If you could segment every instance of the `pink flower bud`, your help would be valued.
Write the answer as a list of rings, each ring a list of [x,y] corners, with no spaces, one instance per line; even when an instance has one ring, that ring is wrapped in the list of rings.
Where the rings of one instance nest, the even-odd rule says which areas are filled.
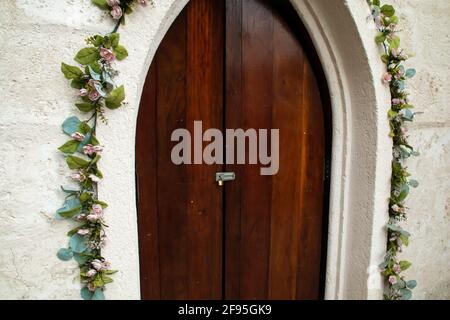
[[[100,55],[106,62],[110,63],[114,61],[115,59],[116,58],[114,53],[110,50],[102,47],[101,49],[100,47]]]
[[[82,88],[81,90],[80,88],[79,94],[80,96],[84,97],[88,95],[88,90],[84,88]]]
[[[401,272],[401,266],[399,264],[396,264],[395,266],[394,264],[393,271],[398,274]]]
[[[122,10],[120,6],[116,5],[117,6],[113,6],[111,11],[110,13],[113,18],[113,19],[118,20],[122,17]]]
[[[118,5],[120,5],[120,0],[106,0],[108,5],[108,6],[112,7]]]
[[[398,98],[394,98],[393,100],[392,98],[392,102],[394,105],[398,105],[402,104],[402,100]]]
[[[101,217],[100,215],[94,214],[89,214],[86,218],[87,220],[91,222],[95,222],[99,220]]]
[[[392,80],[392,75],[389,73],[385,73],[383,76],[383,82],[386,83],[390,83]]]
[[[81,229],[77,231],[78,234],[84,236],[90,233],[90,230],[88,229]]]
[[[88,283],[87,286],[88,290],[92,292],[95,292],[96,288],[94,284],[92,283]]]
[[[92,174],[91,174],[87,177],[89,177],[89,179],[95,183],[99,182],[100,181],[102,180],[98,177]]]
[[[83,153],[87,155],[92,155],[95,151],[94,152],[94,147],[90,144],[89,144],[83,147]]]
[[[138,0],[139,4],[143,5],[141,6],[146,6],[148,4],[147,0]]]
[[[71,137],[75,140],[80,142],[84,141],[85,137],[85,135],[84,135],[79,132],[76,132],[72,134]]]
[[[98,215],[102,214],[103,210],[102,206],[98,204],[94,204],[92,207],[92,211],[94,214],[98,214]]]
[[[74,180],[79,182],[83,182],[85,180],[85,176],[81,173],[72,173],[70,177]]]
[[[90,278],[96,275],[97,273],[98,272],[94,269],[90,269],[87,273],[86,271],[86,276]]]
[[[93,147],[94,151],[94,153],[98,154],[104,151],[102,150],[104,149],[103,146],[98,145]]]
[[[390,276],[388,280],[391,285],[393,285],[397,283],[397,277],[395,276]]]

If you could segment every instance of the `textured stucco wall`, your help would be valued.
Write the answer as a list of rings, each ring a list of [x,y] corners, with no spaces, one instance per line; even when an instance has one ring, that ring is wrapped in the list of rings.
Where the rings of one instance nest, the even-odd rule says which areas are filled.
[[[71,223],[53,220],[53,212],[64,199],[57,186],[70,184],[63,158],[54,149],[67,139],[61,133],[60,124],[68,116],[76,113],[72,104],[75,100],[74,93],[58,70],[60,62],[72,63],[73,56],[88,34],[110,32],[113,23],[87,0],[5,0],[0,14],[0,137],[0,249],[0,298],[13,299],[79,299],[78,269],[74,263],[60,262],[55,257],[56,251],[68,242],[65,235]],[[419,280],[416,298],[450,298],[449,251],[450,210],[449,189],[450,164],[448,131],[450,116],[445,103],[450,94],[449,81],[449,28],[450,2],[446,0],[421,1],[417,0],[397,1],[404,26],[404,44],[418,55],[410,61],[418,70],[418,76],[412,83],[412,97],[420,111],[425,112],[411,128],[411,141],[420,148],[423,156],[410,162],[410,169],[422,183],[421,188],[412,192],[410,228],[413,234],[412,244],[406,253],[415,263],[409,274]],[[127,205],[134,194],[133,183],[133,158],[108,153],[108,146],[114,145],[115,150],[132,150],[135,128],[122,125],[133,123],[139,99],[141,80],[152,56],[146,44],[161,36],[172,18],[167,12],[177,12],[186,1],[158,0],[156,9],[138,10],[128,21],[121,40],[130,50],[130,58],[119,64],[121,74],[118,82],[127,84],[129,106],[110,114],[109,127],[100,127],[99,135],[107,148],[101,165],[106,177],[114,177],[115,190],[101,193],[101,197],[111,204],[108,218],[110,241],[105,253],[121,271],[116,275],[111,294],[115,298],[130,299],[139,297],[139,284],[137,272],[135,209]]]
[[[417,117],[415,123],[409,126],[410,141],[421,153],[420,157],[409,161],[409,170],[421,183],[420,188],[412,191],[408,205],[410,209],[410,217],[406,226],[412,234],[410,247],[405,250],[404,257],[409,259],[414,263],[407,275],[418,280],[418,286],[415,292],[415,299],[450,299],[450,156],[450,0],[394,0],[395,4],[400,12],[403,46],[416,55],[409,60],[409,64],[417,69],[418,74],[410,83],[411,100],[416,104],[417,112],[425,112]]]

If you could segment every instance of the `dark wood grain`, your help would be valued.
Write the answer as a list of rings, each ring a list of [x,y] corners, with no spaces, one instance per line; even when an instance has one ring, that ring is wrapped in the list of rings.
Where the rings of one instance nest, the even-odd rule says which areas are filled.
[[[330,143],[329,98],[320,65],[298,16],[288,1],[250,0],[191,0],[172,26],[160,45],[147,77],[139,113],[136,146],[139,238],[142,298],[148,299],[321,299],[325,251],[323,240],[325,236],[324,193],[328,182],[324,182],[323,169]],[[202,120],[203,130],[210,128],[280,129],[280,169],[276,176],[261,176],[260,165],[174,165],[170,158],[172,148],[176,143],[169,140],[174,129],[186,128],[192,133],[196,120]],[[214,180],[215,173],[223,170],[236,172],[236,180],[219,187]]]

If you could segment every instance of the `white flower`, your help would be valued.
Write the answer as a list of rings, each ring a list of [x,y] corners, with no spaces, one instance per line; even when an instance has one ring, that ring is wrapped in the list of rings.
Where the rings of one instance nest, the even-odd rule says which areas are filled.
[[[90,269],[86,274],[86,276],[91,278],[92,277],[96,275],[97,274],[97,270],[93,269]]]

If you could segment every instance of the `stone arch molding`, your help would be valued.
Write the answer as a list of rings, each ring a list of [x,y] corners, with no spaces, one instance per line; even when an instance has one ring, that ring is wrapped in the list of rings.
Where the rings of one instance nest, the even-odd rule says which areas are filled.
[[[376,266],[382,261],[386,246],[386,235],[384,227],[387,218],[390,183],[391,144],[386,114],[390,95],[379,79],[384,70],[374,40],[375,30],[366,1],[358,0],[291,0],[311,36],[325,71],[331,97],[333,122],[332,168],[327,262],[326,273],[326,299],[382,299],[383,281]],[[108,298],[113,299],[140,299],[139,264],[135,188],[135,142],[136,122],[143,85],[156,49],[175,18],[187,4],[188,0],[159,0],[155,8],[148,10],[137,10],[121,31],[122,41],[130,50],[130,57],[119,66],[122,71],[118,82],[126,84],[129,105],[109,115],[109,126],[100,126],[98,134],[109,150],[104,155],[103,169],[107,178],[100,186],[100,197],[110,204],[107,218],[109,226],[109,244],[105,250],[106,256],[110,258],[115,268],[120,270],[115,281],[108,289]]]

